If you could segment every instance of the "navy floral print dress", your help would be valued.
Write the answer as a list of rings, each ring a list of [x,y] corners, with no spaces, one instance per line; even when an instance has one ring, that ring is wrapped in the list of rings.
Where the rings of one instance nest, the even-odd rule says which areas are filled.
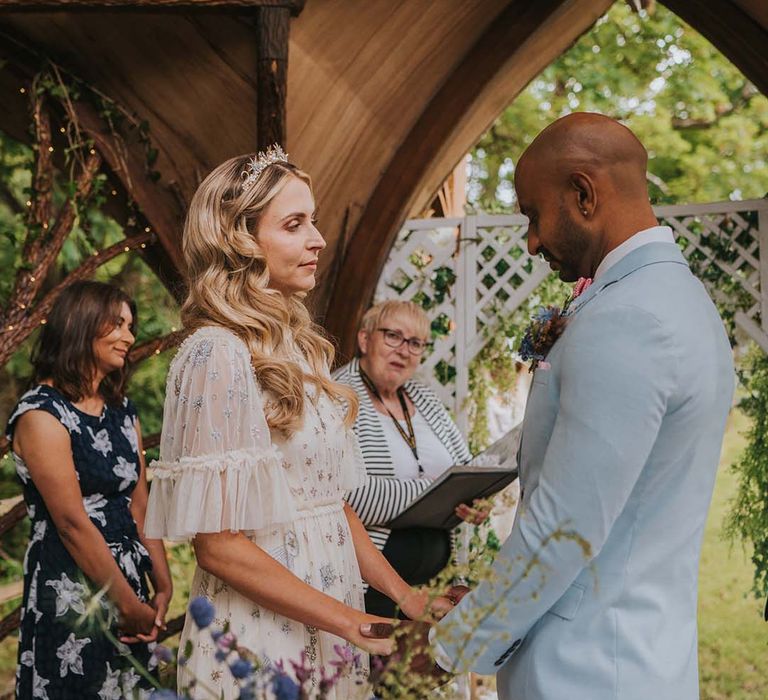
[[[117,637],[116,616],[106,596],[94,597],[95,590],[66,549],[24,462],[14,453],[17,474],[21,481],[31,526],[29,543],[24,562],[24,590],[19,637],[17,684],[17,698],[113,700],[149,696],[150,685],[134,669],[125,655],[130,651],[145,667],[152,666],[152,645],[141,643],[130,645],[112,643],[103,632],[106,626]],[[148,601],[147,576],[152,567],[149,555],[141,543],[130,509],[131,495],[138,481],[140,467],[135,410],[127,398],[120,407],[106,406],[99,417],[82,412],[51,386],[39,385],[23,395],[9,419],[6,435],[10,441],[19,417],[30,410],[42,410],[54,416],[69,431],[73,459],[86,511],[105,539],[120,569],[141,600]]]

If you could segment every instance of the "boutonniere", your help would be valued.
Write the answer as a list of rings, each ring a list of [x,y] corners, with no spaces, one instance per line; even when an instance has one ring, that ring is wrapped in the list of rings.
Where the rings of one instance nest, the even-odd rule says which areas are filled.
[[[545,358],[564,330],[568,321],[567,312],[571,303],[582,294],[590,285],[592,281],[590,278],[580,278],[576,283],[572,292],[565,302],[562,307],[553,306],[541,307],[535,312],[523,335],[518,351],[523,361],[531,361],[529,372],[533,372],[538,367],[549,369],[549,364],[545,362]]]

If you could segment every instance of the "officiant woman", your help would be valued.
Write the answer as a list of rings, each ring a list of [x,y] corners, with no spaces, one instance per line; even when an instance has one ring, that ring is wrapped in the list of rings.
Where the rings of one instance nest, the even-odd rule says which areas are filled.
[[[434,392],[413,377],[428,346],[430,323],[424,311],[412,301],[390,300],[373,306],[364,316],[358,334],[359,356],[336,371],[334,379],[353,388],[359,396],[360,408],[354,425],[368,474],[368,482],[348,495],[348,502],[360,517],[372,540],[403,579],[414,586],[425,584],[450,562],[452,548],[450,531],[421,527],[391,530],[386,526],[428,488],[433,480],[453,465],[467,462],[471,456],[468,446],[448,412]],[[396,614],[396,604],[370,587],[365,594],[366,612],[390,618]],[[463,520],[479,523],[488,515],[462,503],[455,511]]]

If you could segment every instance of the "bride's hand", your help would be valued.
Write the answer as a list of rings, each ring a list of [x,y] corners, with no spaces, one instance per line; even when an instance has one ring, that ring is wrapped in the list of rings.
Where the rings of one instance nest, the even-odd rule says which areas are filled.
[[[418,620],[435,621],[439,620],[452,610],[454,605],[452,601],[446,596],[435,596],[426,588],[411,588],[409,592],[402,601],[396,601],[405,615],[413,620]]]

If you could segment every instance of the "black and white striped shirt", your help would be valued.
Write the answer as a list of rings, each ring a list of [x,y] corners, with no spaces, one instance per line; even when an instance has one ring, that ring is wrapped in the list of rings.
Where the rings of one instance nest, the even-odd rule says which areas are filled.
[[[426,478],[400,480],[396,478],[394,467],[381,421],[360,375],[359,360],[355,359],[334,372],[335,381],[351,386],[359,396],[360,408],[354,427],[363,456],[368,477],[366,484],[347,495],[347,500],[363,522],[373,542],[379,549],[383,549],[391,531],[384,526],[398,515],[430,485],[430,480]],[[465,440],[436,394],[424,384],[411,380],[404,385],[405,391],[417,410],[452,457],[454,464],[460,464],[469,461],[471,454]]]

